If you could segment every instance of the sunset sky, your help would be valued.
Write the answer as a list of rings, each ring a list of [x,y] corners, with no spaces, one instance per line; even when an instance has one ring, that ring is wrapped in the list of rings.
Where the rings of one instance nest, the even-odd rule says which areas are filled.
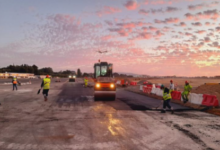
[[[82,72],[93,72],[93,66],[98,60],[110,62],[114,64],[114,72],[120,72],[153,75],[202,76],[207,76],[220,75],[220,0],[0,0],[0,68],[13,64],[17,65],[26,64],[31,65],[36,64],[39,68],[46,67],[52,67],[54,71],[67,70],[65,69],[74,70],[80,68]],[[100,53],[96,51],[107,51],[107,53]]]

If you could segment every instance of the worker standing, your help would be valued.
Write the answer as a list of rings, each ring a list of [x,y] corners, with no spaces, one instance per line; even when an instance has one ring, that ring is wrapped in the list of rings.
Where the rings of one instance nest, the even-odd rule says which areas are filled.
[[[43,92],[42,92],[44,96],[44,101],[47,101],[48,94],[50,87],[51,80],[49,75],[46,75],[46,78],[43,79],[41,86],[42,89],[43,87]]]
[[[84,85],[86,88],[88,84],[88,80],[86,76],[84,79]]]
[[[15,76],[12,80],[13,88],[13,92],[16,88],[17,91],[17,82],[18,84],[17,79]]]
[[[168,107],[171,111],[172,115],[174,112],[174,111],[172,107],[170,105],[170,101],[172,97],[171,98],[171,94],[172,90],[167,89],[169,88],[164,87],[164,85],[161,85],[161,89],[163,90],[163,111],[162,109],[161,113],[166,113],[166,107]]]
[[[174,86],[173,80],[170,80],[170,90],[174,90],[175,87]]]
[[[183,91],[182,95],[183,101],[184,103],[188,102],[188,98],[189,94],[192,89],[192,86],[188,84],[190,83],[187,81],[185,81],[184,91]]]

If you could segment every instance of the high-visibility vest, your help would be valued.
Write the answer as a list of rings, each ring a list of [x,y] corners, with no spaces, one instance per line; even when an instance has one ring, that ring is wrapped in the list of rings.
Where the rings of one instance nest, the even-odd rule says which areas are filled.
[[[17,82],[15,78],[13,81],[13,84],[17,84]]]
[[[44,86],[43,84],[43,89],[50,89],[50,85],[51,81],[50,78],[44,78],[43,80]]]
[[[192,90],[192,86],[190,85],[185,85],[184,88],[183,94],[186,95],[188,95],[191,90]]]
[[[173,90],[169,90],[169,92],[167,93],[164,92],[166,90],[163,90],[163,98],[165,100],[171,99],[172,98],[171,95],[171,91]]]

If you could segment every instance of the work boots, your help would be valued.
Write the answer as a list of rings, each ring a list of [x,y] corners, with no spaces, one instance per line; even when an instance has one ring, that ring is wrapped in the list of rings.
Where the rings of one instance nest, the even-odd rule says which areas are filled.
[[[47,101],[47,97],[44,97],[44,101]]]

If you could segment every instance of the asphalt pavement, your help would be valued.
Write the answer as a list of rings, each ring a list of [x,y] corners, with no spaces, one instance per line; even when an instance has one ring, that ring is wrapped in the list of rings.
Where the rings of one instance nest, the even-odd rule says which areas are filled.
[[[40,87],[41,80],[36,79],[32,79],[30,84],[18,86],[18,91],[12,91],[12,85],[5,85],[3,80],[0,81],[0,98],[1,105],[0,108],[0,150],[76,150],[80,149],[87,150],[107,149],[112,150],[168,150],[188,150],[192,149],[199,150],[218,149],[220,146],[220,120],[218,116],[213,115],[198,111],[179,105],[170,103],[175,109],[183,111],[178,111],[173,114],[169,112],[162,114],[154,109],[156,107],[162,108],[161,101],[141,95],[127,91],[121,88],[117,89],[115,101],[107,101],[104,98],[98,101],[94,101],[93,92],[93,88],[84,88],[82,79],[77,79],[76,82],[70,82],[66,79],[61,79],[61,82],[56,82],[52,78],[51,88],[49,92],[49,98],[47,102],[44,101],[42,93],[38,95],[37,92]],[[22,80],[24,83],[30,80]]]

